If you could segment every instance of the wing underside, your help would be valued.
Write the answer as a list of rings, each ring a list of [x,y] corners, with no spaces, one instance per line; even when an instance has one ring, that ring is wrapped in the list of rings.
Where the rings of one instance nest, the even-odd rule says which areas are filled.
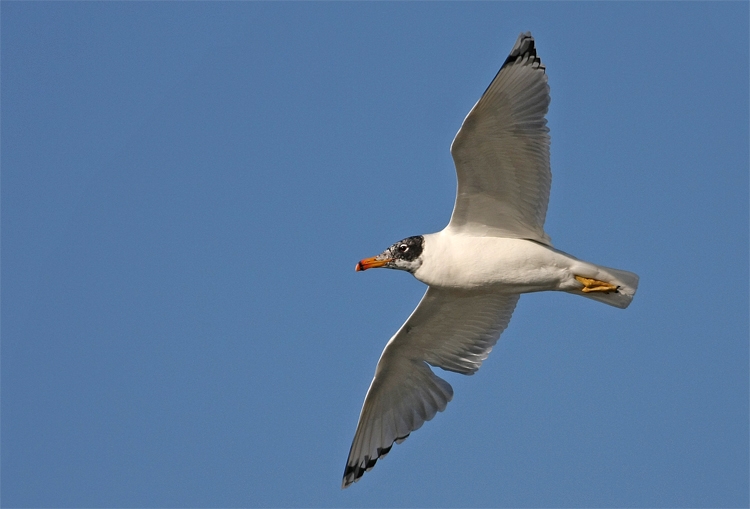
[[[537,55],[533,38],[527,33],[520,35],[509,56],[483,95],[467,116],[453,142],[451,149],[457,173],[458,185],[456,202],[449,226],[456,231],[532,239],[547,244],[551,243],[543,228],[548,204],[551,181],[549,158],[550,140],[545,116],[548,110],[550,99],[545,68]]]
[[[367,393],[344,473],[342,488],[354,483],[381,458],[389,452],[394,442],[398,443],[444,409],[453,396],[453,390],[447,382],[433,373],[429,365],[465,374],[471,374],[478,370],[507,326],[519,296],[485,293],[452,291],[429,288],[419,305],[406,322],[386,346],[377,365],[375,376]]]

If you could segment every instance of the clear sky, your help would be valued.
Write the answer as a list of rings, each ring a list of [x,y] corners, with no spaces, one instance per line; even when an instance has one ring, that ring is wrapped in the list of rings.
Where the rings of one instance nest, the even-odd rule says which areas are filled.
[[[1,499],[3,507],[487,506],[676,506],[731,507],[748,505],[748,109],[748,2],[344,3],[2,2],[1,13],[2,216]],[[339,484],[362,402],[382,348],[419,301],[425,287],[406,272],[381,270],[355,274],[354,264],[404,237],[441,230],[451,216],[456,180],[448,147],[463,118],[490,82],[521,31],[531,30],[550,79],[553,186],[546,228],[557,248],[593,262],[638,272],[642,283],[631,307],[624,311],[563,293],[523,296],[508,329],[480,371],[471,378],[439,371],[456,389],[453,402],[346,491]]]

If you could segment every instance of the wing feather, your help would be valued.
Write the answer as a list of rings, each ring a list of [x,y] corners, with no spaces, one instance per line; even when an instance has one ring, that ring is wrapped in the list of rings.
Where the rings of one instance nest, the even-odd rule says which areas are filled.
[[[342,488],[356,481],[382,457],[390,451],[394,442],[399,443],[445,408],[454,395],[449,383],[434,374],[429,365],[464,374],[472,374],[477,371],[508,324],[520,295],[494,294],[441,289],[430,287],[411,316],[386,346],[377,365],[375,376],[367,393],[345,469]]]
[[[550,99],[545,68],[537,55],[533,38],[529,32],[520,35],[509,56],[483,95],[467,116],[453,142],[451,150],[457,172],[458,184],[457,196],[449,227],[457,231],[536,240],[551,246],[551,241],[543,229],[549,198],[551,179],[549,156],[550,137],[545,116],[548,110]]]

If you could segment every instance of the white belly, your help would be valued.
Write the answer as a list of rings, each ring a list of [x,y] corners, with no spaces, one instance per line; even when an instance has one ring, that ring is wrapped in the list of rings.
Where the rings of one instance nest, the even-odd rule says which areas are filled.
[[[474,237],[440,232],[424,236],[423,265],[413,273],[416,278],[431,286],[473,289],[484,288],[511,293],[522,293],[547,290],[571,290],[581,286],[574,280],[574,270],[581,265],[589,265],[566,254],[533,241],[520,239],[493,237]]]

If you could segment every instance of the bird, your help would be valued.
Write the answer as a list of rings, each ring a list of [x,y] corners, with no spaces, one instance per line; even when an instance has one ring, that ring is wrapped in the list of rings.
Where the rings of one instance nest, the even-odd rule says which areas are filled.
[[[545,291],[561,291],[593,299],[618,308],[627,308],[634,296],[640,279],[636,274],[583,261],[555,248],[544,229],[551,184],[549,131],[546,118],[551,98],[546,72],[530,32],[521,33],[493,80],[464,120],[450,147],[458,182],[454,209],[448,225],[440,232],[409,237],[397,242],[378,255],[357,262],[356,271],[385,268],[407,271],[428,287],[417,307],[384,348],[365,398],[343,474],[342,489],[356,482],[398,443],[446,408],[453,396],[452,386],[433,372],[431,366],[470,376],[478,370],[509,323],[521,293]]]

